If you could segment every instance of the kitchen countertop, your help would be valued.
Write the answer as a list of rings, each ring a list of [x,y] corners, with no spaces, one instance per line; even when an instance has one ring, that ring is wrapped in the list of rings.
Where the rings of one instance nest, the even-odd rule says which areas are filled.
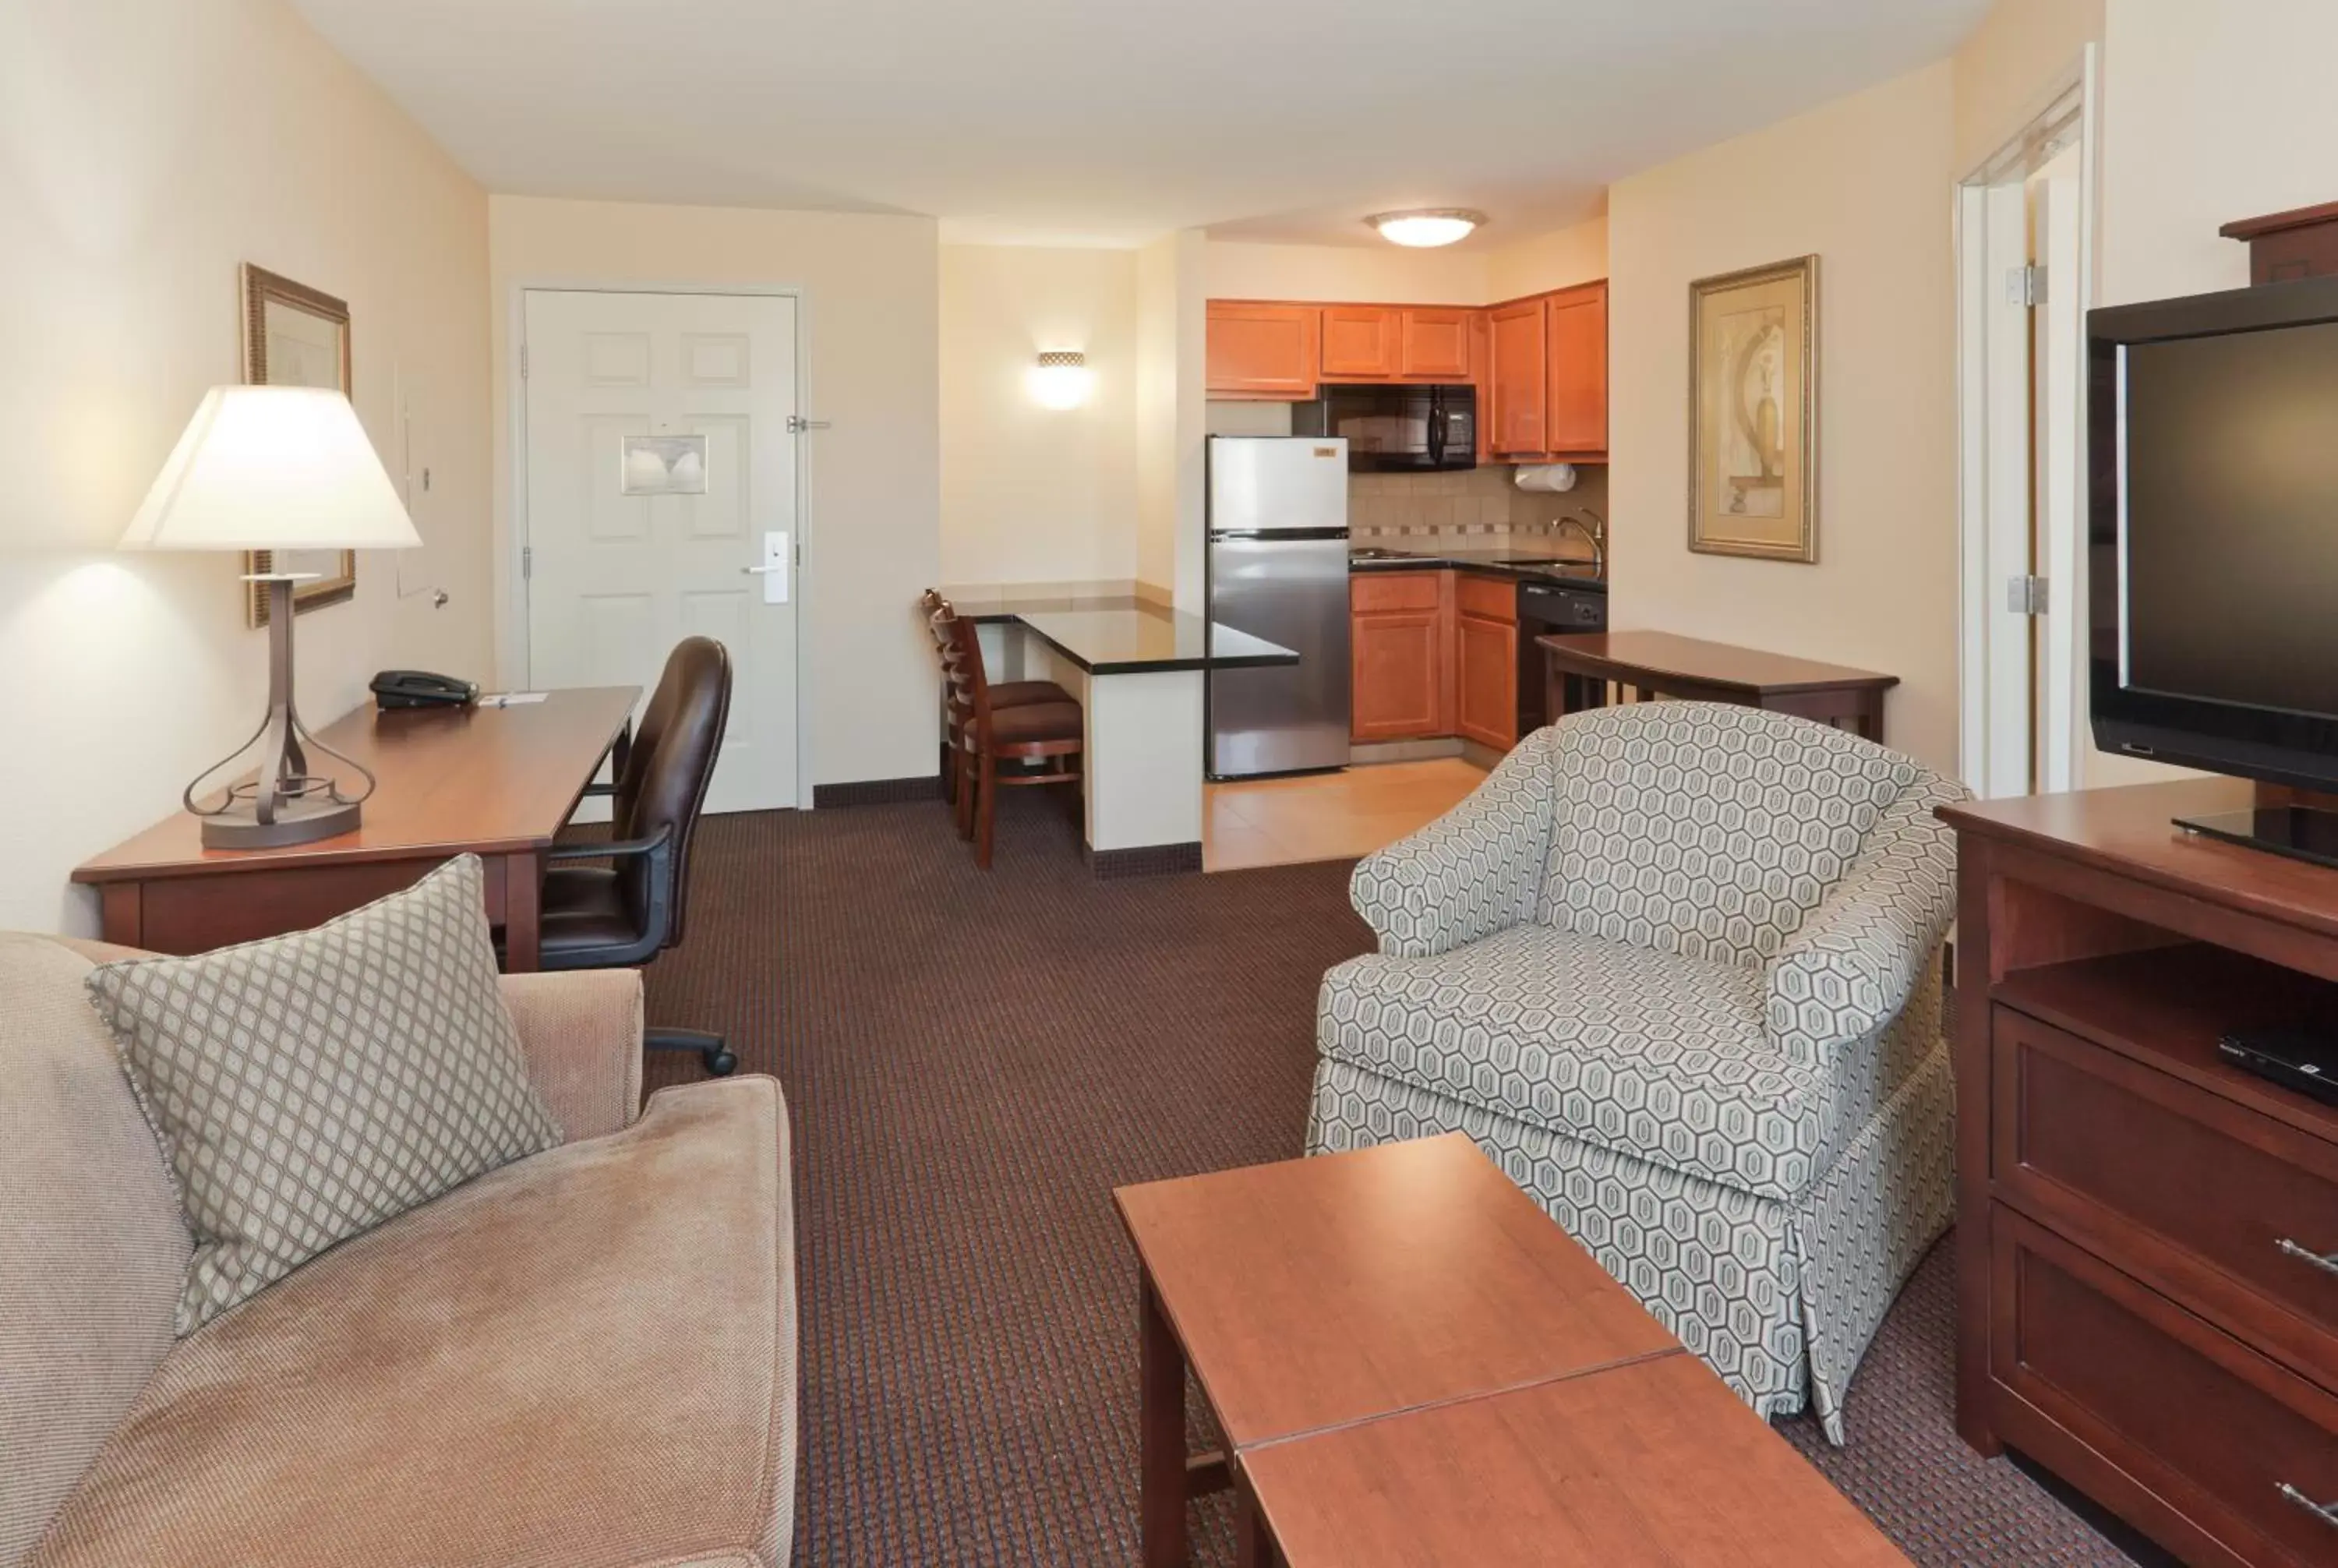
[[[1020,623],[1091,676],[1292,665],[1301,662],[1298,652],[1229,627],[1133,598],[1103,595],[1096,598],[1001,599],[963,611],[978,622]]]
[[[1351,573],[1390,571],[1450,569],[1474,571],[1522,579],[1559,582],[1604,593],[1607,583],[1588,561],[1557,557],[1548,552],[1502,547],[1404,549],[1381,545],[1363,546],[1370,554],[1351,553]]]

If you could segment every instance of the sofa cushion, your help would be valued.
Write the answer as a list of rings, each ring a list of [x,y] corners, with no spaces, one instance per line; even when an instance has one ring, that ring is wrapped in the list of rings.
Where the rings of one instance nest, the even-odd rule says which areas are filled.
[[[562,1134],[527,1077],[524,1054],[498,985],[478,858],[464,855],[401,891],[314,928],[189,957],[124,960],[92,970],[86,984],[100,1014],[115,1031],[131,1080],[174,1175],[196,1244],[176,1318],[182,1336],[252,1296],[322,1251],[496,1167],[558,1144]]]
[[[196,1568],[634,1568],[643,1564],[779,1563],[791,1518],[794,1458],[794,1301],[784,1104],[771,1079],[749,1077],[663,1091],[632,1128],[513,1163],[339,1247],[180,1343],[62,1510],[29,1568],[161,1563]]]
[[[1321,1054],[1673,1170],[1760,1195],[1793,1199],[1811,1184],[1829,1110],[1821,1075],[1790,1062],[1764,1044],[1762,971],[1691,958],[1547,926],[1523,925],[1431,958],[1360,956],[1327,974],[1318,1014]]]
[[[30,1548],[169,1350],[191,1243],[160,1156],[133,1097],[107,1030],[90,1011],[83,988],[89,959],[42,937],[0,934],[0,1568],[15,1564]]]
[[[1756,709],[1705,701],[1628,705],[1571,717],[1557,726],[1552,754],[1556,809],[1538,920],[1582,933],[1704,959],[1751,965],[1773,956],[1852,865],[1874,823],[1921,771],[1911,759],[1814,721]]]

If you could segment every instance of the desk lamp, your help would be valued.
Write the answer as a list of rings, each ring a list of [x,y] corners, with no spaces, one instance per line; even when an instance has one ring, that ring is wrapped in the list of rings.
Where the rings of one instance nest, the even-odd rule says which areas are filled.
[[[415,547],[421,542],[349,400],[339,391],[260,386],[215,387],[207,394],[120,543],[123,549],[284,552]],[[315,573],[271,572],[252,576],[269,593],[270,684],[267,712],[258,730],[231,755],[197,776],[182,795],[186,808],[202,820],[201,840],[206,848],[257,848],[302,843],[353,830],[374,779],[362,765],[327,748],[305,729],[295,706],[293,676],[294,589]],[[257,742],[260,760],[255,777],[230,782],[211,805],[201,804],[205,782],[249,753]],[[332,775],[310,773],[307,752],[312,749],[341,762],[365,780],[364,794],[346,797]]]

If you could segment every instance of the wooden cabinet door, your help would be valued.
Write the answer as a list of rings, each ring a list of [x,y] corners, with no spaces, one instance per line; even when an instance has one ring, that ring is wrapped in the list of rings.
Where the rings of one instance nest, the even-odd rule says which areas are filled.
[[[1539,298],[1496,309],[1490,315],[1492,407],[1487,422],[1492,429],[1492,450],[1498,455],[1537,455],[1546,451],[1547,329],[1545,302]]]
[[[1449,572],[1373,572],[1351,577],[1351,739],[1363,742],[1450,735]]]
[[[1322,379],[1332,381],[1374,380],[1391,378],[1400,373],[1403,312],[1381,307],[1333,305],[1321,309],[1321,369]]]
[[[1209,397],[1302,401],[1313,397],[1318,383],[1318,339],[1321,309],[1311,306],[1212,300],[1207,307],[1205,380]]]
[[[1412,308],[1401,311],[1401,373],[1408,377],[1447,382],[1468,381],[1471,376],[1470,341],[1476,311],[1456,309]]]
[[[1457,710],[1454,729],[1463,737],[1498,750],[1508,750],[1517,741],[1517,662],[1518,628],[1516,624],[1465,613],[1456,617]]]
[[[1607,446],[1607,289],[1604,282],[1551,296],[1547,303],[1547,451],[1556,455],[1605,456]]]
[[[1351,627],[1351,738],[1358,741],[1381,741],[1428,737],[1449,732],[1439,701],[1443,618],[1434,611],[1374,612],[1354,617]]]

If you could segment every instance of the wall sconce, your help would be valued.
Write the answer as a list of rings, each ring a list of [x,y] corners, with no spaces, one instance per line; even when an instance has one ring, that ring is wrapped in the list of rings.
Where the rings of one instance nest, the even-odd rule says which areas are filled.
[[[1042,351],[1034,368],[1028,374],[1029,389],[1034,399],[1046,408],[1057,410],[1074,409],[1087,401],[1094,379],[1086,364],[1084,352],[1074,350]]]

